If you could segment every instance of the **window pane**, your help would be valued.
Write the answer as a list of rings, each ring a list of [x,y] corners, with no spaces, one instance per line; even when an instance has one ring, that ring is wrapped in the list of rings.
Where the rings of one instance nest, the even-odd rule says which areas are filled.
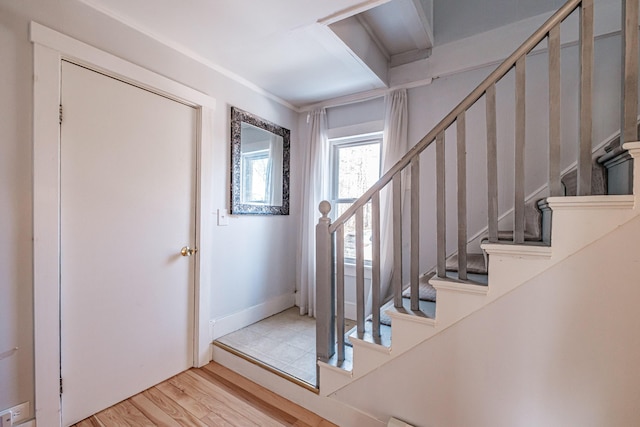
[[[344,255],[346,259],[351,259],[355,260],[356,254],[356,235],[355,214],[344,225]],[[370,262],[372,259],[372,235],[371,216],[372,208],[371,203],[367,203],[364,207],[363,226],[364,233],[363,237],[364,253],[364,260]],[[345,212],[353,203],[336,203],[337,215],[338,216]]]
[[[338,189],[337,199],[358,198],[379,179],[380,157],[380,147],[379,143],[370,144],[346,146],[338,148]]]
[[[242,181],[242,203],[252,204],[253,203],[266,203],[268,198],[267,189],[270,186],[268,180],[270,175],[269,172],[270,163],[268,151],[252,153],[247,155],[243,155],[241,159],[242,175],[244,178]]]

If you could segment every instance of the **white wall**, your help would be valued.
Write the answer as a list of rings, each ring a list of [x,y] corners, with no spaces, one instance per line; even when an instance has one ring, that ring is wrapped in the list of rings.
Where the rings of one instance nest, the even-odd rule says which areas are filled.
[[[204,285],[211,286],[211,313],[204,314],[214,320],[284,295],[292,296],[295,290],[295,262],[298,221],[298,185],[300,172],[297,168],[299,146],[297,113],[279,103],[217,73],[210,69],[74,0],[0,0],[0,194],[0,410],[25,401],[34,401],[33,361],[32,206],[32,47],[29,41],[29,22],[33,20],[82,41],[208,94],[218,100],[214,119],[213,190],[210,222],[215,220],[213,213],[217,208],[229,208],[229,109],[232,104],[291,130],[292,167],[291,172],[291,215],[278,217],[232,216],[227,227],[212,227],[215,252],[201,255],[202,266],[211,271],[212,283]],[[19,347],[15,353],[5,353],[15,347]]]
[[[341,390],[332,396],[383,421],[394,416],[416,426],[583,426],[602,426],[623,427],[640,424],[640,373],[636,363],[640,358],[640,318],[637,307],[640,294],[637,277],[640,270],[640,216],[629,222],[491,304]]]

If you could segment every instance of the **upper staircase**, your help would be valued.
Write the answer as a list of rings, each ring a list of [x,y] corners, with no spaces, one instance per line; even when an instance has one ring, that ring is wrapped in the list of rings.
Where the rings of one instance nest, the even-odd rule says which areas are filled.
[[[623,51],[620,131],[605,141],[593,141],[594,0],[569,0],[482,82],[332,224],[329,215],[332,206],[326,201],[319,206],[322,216],[316,228],[317,350],[320,395],[329,396],[499,299],[631,220],[639,213],[632,189],[640,189],[640,178],[631,181],[633,163],[628,159],[640,156],[638,137],[638,0],[623,0],[621,42]],[[548,137],[546,162],[527,163],[526,146],[544,141],[526,141],[527,61],[533,50],[546,50],[548,99],[547,110]],[[561,25],[571,16],[579,16],[578,69],[571,71],[579,74],[578,121],[577,125],[561,118]],[[356,229],[356,267],[357,330],[345,331],[344,224],[355,217]],[[501,96],[514,98],[513,135],[508,142],[514,158],[508,165],[498,162],[499,142],[497,103]],[[373,262],[370,305],[366,302],[363,247],[363,219],[366,205],[371,204]],[[485,175],[486,205],[468,206],[469,176]],[[541,170],[546,177],[544,185],[532,192],[526,178],[531,170]],[[486,159],[467,159],[467,145],[485,143]],[[435,193],[435,225],[427,223],[424,198]],[[467,129],[467,115],[484,114],[484,129]],[[382,242],[386,233],[380,228],[384,215],[392,217],[391,242]],[[577,126],[577,141],[562,140],[564,126]],[[381,295],[381,280],[391,275],[391,295]],[[381,259],[392,256],[392,271],[383,271]],[[435,229],[433,241],[424,239],[424,227]],[[606,175],[621,177],[607,188]],[[575,159],[561,158],[561,152],[576,152]],[[380,249],[388,243],[394,250],[383,254]],[[403,241],[408,235],[410,251],[403,250]],[[478,227],[478,216],[486,217],[486,222]],[[410,188],[409,196],[403,201],[404,188]]]

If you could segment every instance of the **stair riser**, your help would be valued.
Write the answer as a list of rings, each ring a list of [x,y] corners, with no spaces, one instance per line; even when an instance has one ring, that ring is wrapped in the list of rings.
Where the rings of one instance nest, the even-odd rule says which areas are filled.
[[[452,324],[467,316],[471,313],[479,309],[486,304],[487,295],[465,293],[458,291],[443,289],[438,289],[436,284],[437,293],[436,316],[438,324],[438,329],[443,329]]]

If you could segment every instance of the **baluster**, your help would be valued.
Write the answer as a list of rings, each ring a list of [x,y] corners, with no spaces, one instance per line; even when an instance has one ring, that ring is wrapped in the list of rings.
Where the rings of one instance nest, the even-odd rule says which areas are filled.
[[[357,326],[357,333],[359,338],[364,337],[365,325],[365,297],[364,274],[364,255],[363,251],[364,247],[363,234],[363,219],[364,215],[363,211],[364,207],[362,206],[356,210],[356,227],[355,231],[356,237],[356,303],[357,318],[356,320]]]
[[[372,335],[375,338],[380,336],[380,288],[380,192],[373,193],[371,201],[372,215],[372,300]]]
[[[334,303],[335,293],[333,284],[333,251],[332,238],[329,232],[329,228],[331,221],[328,215],[331,209],[330,203],[326,201],[322,201],[318,207],[322,215],[316,227],[316,347],[317,359],[326,363],[335,353],[334,347],[335,339]]]
[[[525,224],[524,201],[524,182],[525,178],[524,169],[526,122],[526,103],[525,92],[526,66],[525,57],[524,55],[516,61],[515,70],[515,83],[516,87],[515,94],[516,111],[515,116],[516,121],[515,126],[515,167],[514,176],[515,180],[514,191],[514,232],[513,239],[514,243],[519,244],[524,243],[524,230]]]
[[[420,230],[419,223],[420,219],[419,210],[420,179],[419,156],[414,156],[411,161],[411,244],[410,279],[411,309],[415,311],[419,311],[419,250]]]
[[[549,93],[549,184],[550,196],[561,196],[563,192],[562,190],[560,165],[561,129],[561,97],[560,46],[560,26],[558,25],[551,29],[548,36],[549,58],[549,85],[548,89]]]
[[[497,140],[496,107],[496,95],[495,84],[491,84],[486,91],[486,117],[487,139],[487,173],[488,195],[488,220],[489,242],[494,243],[498,241],[498,189],[497,160]]]
[[[437,262],[436,266],[437,276],[441,278],[446,278],[446,210],[445,187],[445,155],[444,140],[445,136],[443,130],[436,138],[436,235],[436,248]]]
[[[401,309],[402,305],[402,210],[401,177],[402,173],[398,173],[392,177],[392,189],[393,211],[392,215],[393,227],[393,270],[392,283],[394,298],[394,306]]]
[[[345,357],[345,297],[344,284],[345,280],[344,267],[344,225],[340,224],[335,233],[336,237],[336,303],[337,343],[338,365],[339,365],[344,361]]]
[[[579,98],[580,108],[579,158],[578,156],[577,187],[577,195],[582,196],[591,195],[592,121],[592,98],[593,54],[594,43],[593,32],[593,0],[583,0],[580,10],[580,90]]]
[[[466,123],[465,112],[461,112],[457,117],[456,122],[457,144],[457,193],[458,215],[458,263],[459,279],[463,280],[467,280],[467,217],[466,180]]]
[[[638,0],[622,0],[622,59],[623,63],[622,70],[622,106],[621,143],[637,141],[638,137],[637,129],[638,95],[638,12],[639,4]]]

